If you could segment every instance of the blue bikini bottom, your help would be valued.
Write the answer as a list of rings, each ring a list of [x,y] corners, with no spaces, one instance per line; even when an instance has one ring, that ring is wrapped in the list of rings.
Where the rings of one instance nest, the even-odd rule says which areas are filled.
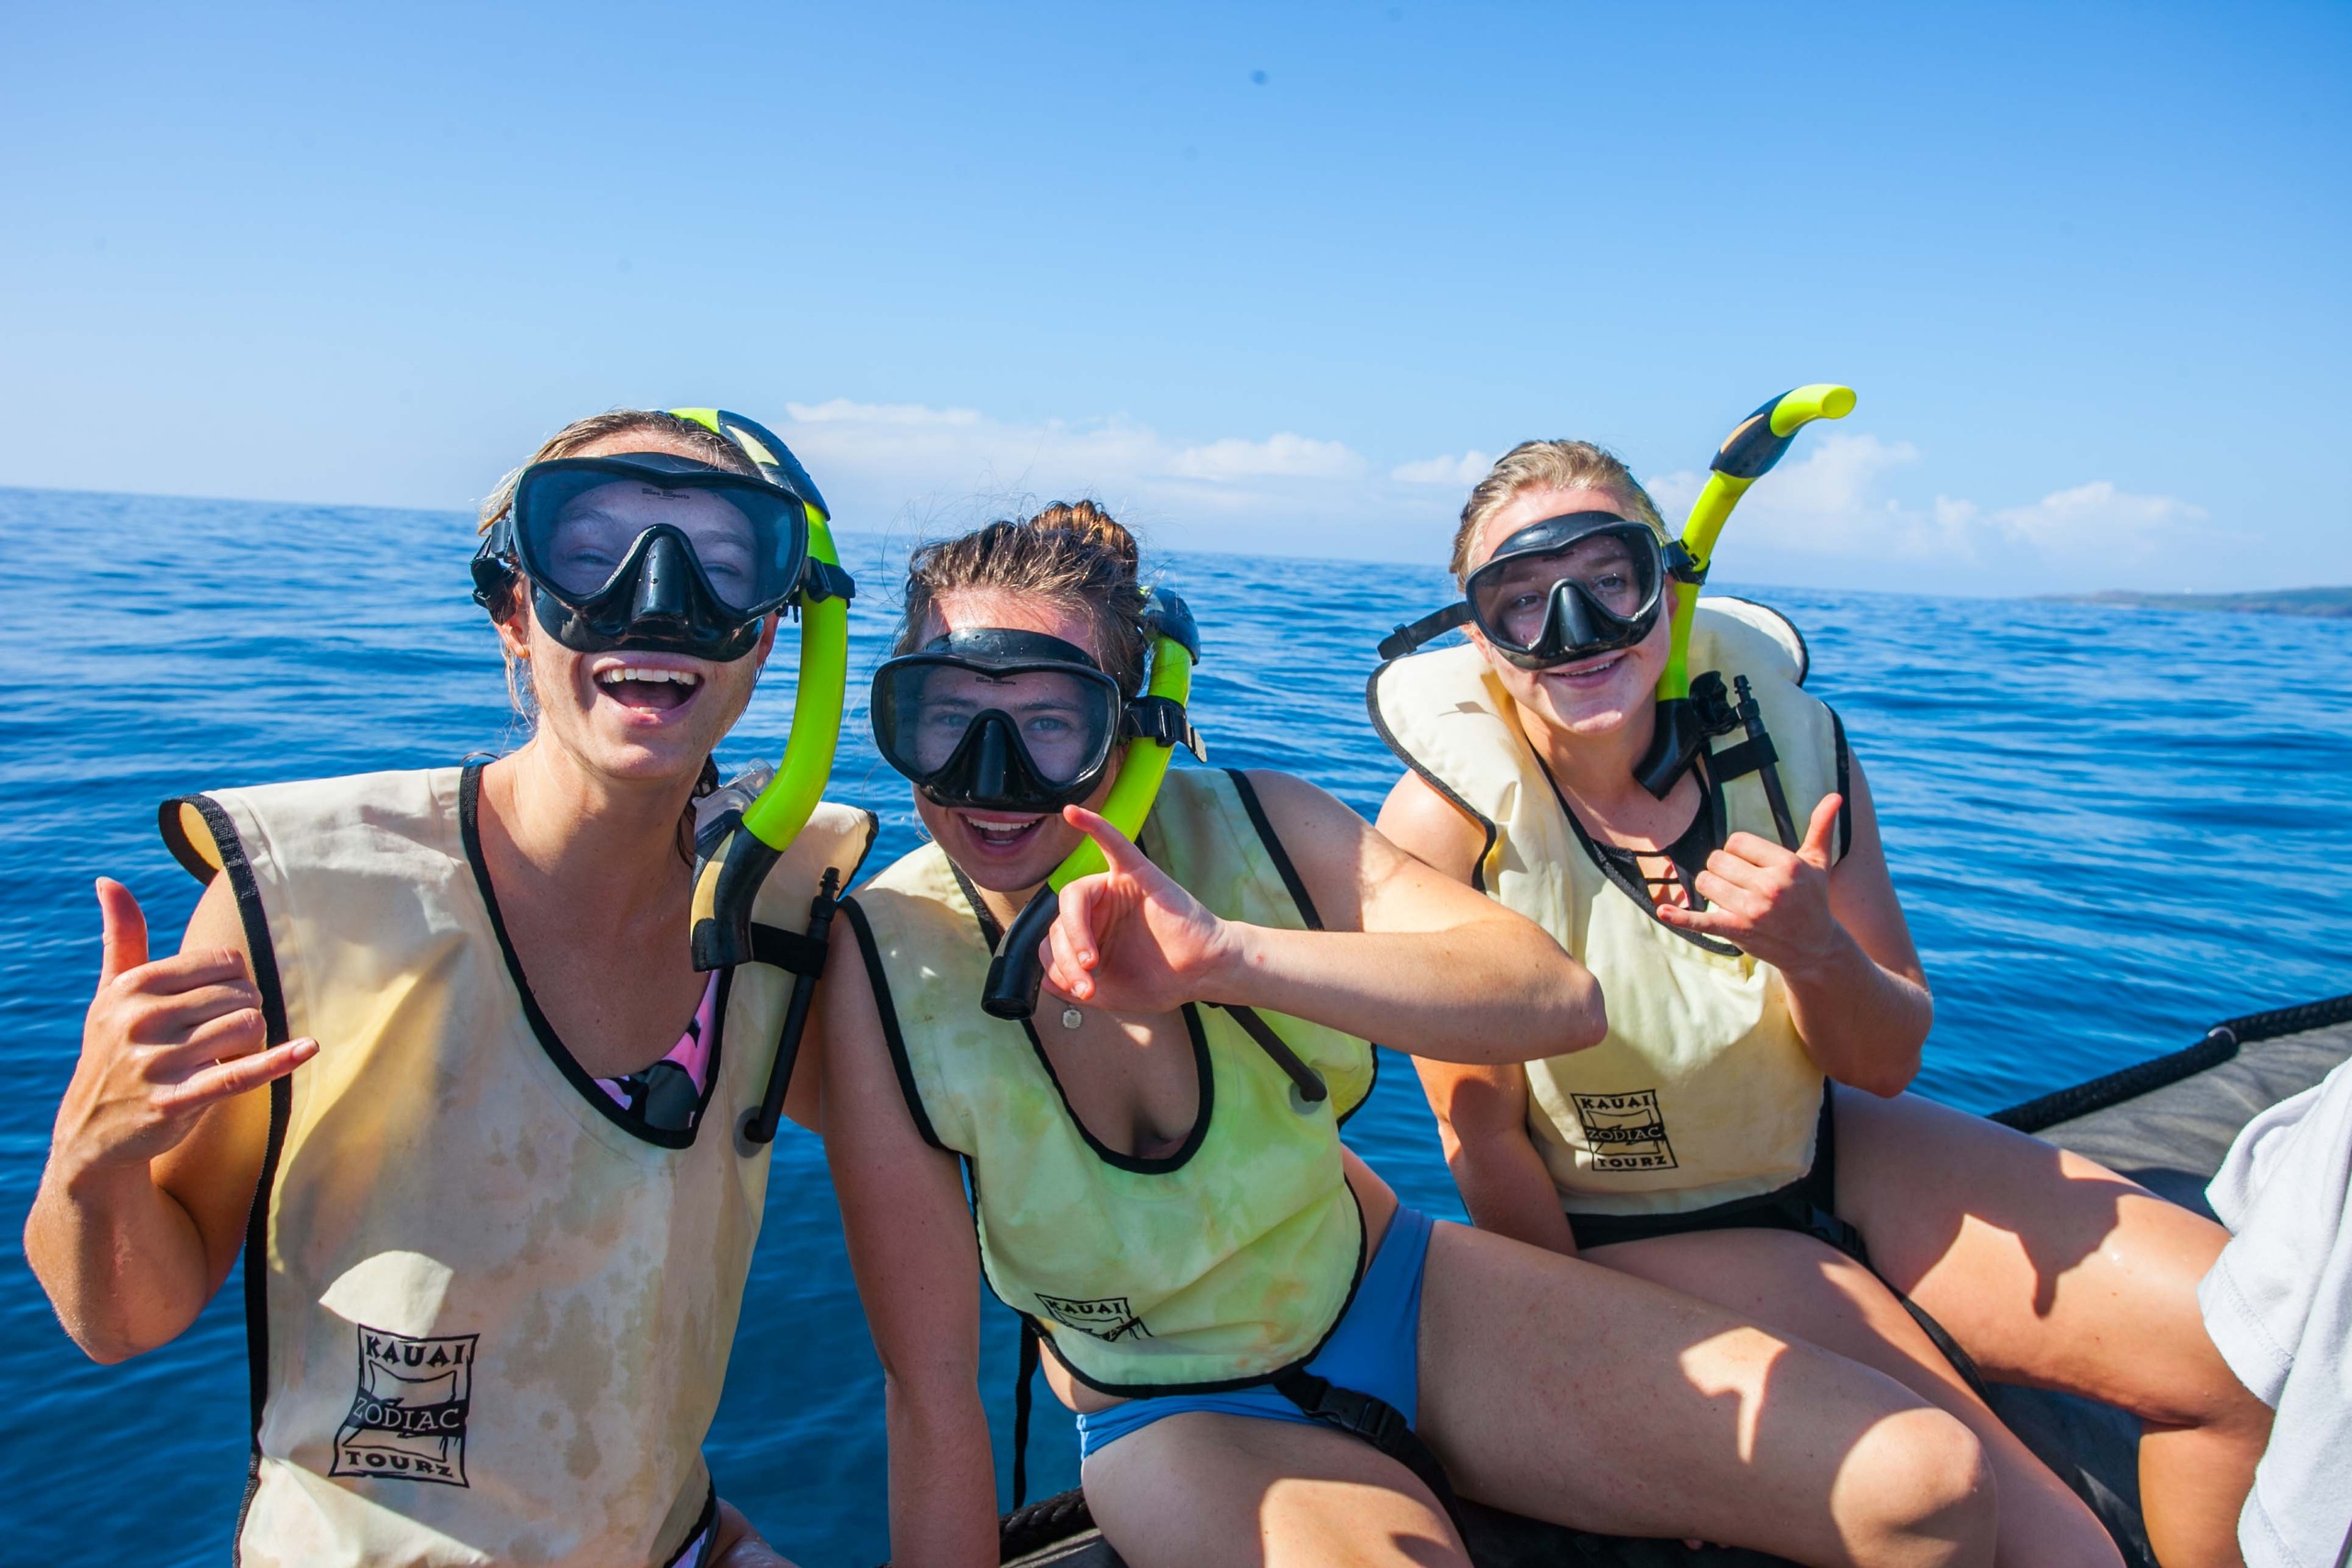
[[[1400,1204],[1340,1323],[1305,1369],[1336,1386],[1379,1397],[1412,1423],[1418,1412],[1418,1338],[1424,1269],[1433,1223],[1420,1212]],[[1136,1399],[1077,1418],[1081,1461],[1114,1441],[1170,1416],[1197,1411],[1310,1425],[1318,1424],[1272,1387],[1261,1385],[1222,1393],[1173,1394]]]

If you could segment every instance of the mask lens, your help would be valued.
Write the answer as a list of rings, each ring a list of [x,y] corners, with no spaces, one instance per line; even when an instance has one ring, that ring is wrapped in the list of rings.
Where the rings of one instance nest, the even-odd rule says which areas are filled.
[[[793,499],[726,475],[631,474],[605,469],[564,469],[548,467],[527,472],[515,500],[517,532],[526,568],[550,590],[573,601],[592,598],[610,586],[641,537],[656,526],[674,528],[691,548],[713,595],[728,611],[745,614],[778,604],[793,591],[799,570],[805,524]]]
[[[889,670],[876,690],[876,730],[894,766],[912,777],[928,777],[948,764],[980,716],[992,710],[1004,716],[1037,776],[1055,787],[1069,784],[1097,764],[1105,753],[1116,716],[1114,696],[1105,682],[1077,671],[1040,668],[989,672],[962,663],[913,660]]]
[[[1553,547],[1503,557],[1480,569],[1467,586],[1476,619],[1490,637],[1517,649],[1531,649],[1542,638],[1554,591],[1562,581],[1577,581],[1597,604],[1616,616],[1631,618],[1652,603],[1661,580],[1662,556],[1653,533],[1638,525],[1596,530]]]

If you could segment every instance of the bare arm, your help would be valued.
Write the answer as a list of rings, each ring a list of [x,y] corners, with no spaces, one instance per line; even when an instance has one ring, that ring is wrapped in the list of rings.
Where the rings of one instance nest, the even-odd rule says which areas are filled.
[[[1520,1064],[1464,1065],[1417,1057],[1414,1063],[1440,1130],[1444,1156],[1476,1225],[1564,1255],[1577,1251],[1552,1177],[1528,1131],[1526,1071]],[[1483,832],[1415,773],[1407,773],[1385,802],[1377,826],[1384,836],[1449,879],[1465,886],[1485,846]]]
[[[1440,1130],[1444,1156],[1476,1227],[1572,1257],[1577,1251],[1554,1181],[1528,1130],[1526,1069],[1520,1064],[1466,1066],[1415,1057],[1415,1065]]]
[[[1792,1017],[1808,1054],[1826,1075],[1839,1082],[1888,1098],[1903,1091],[1917,1075],[1934,1009],[1888,870],[1867,783],[1857,761],[1850,770],[1852,833],[1847,854],[1831,866],[1828,854],[1839,797],[1826,796],[1817,807],[1797,852],[1741,832],[1713,854],[1694,886],[1713,907],[1704,911],[1662,907],[1658,916],[1668,924],[1723,938],[1780,969],[1788,987]]]
[[[1156,1011],[1193,1001],[1263,1007],[1427,1056],[1466,1062],[1516,1062],[1583,1049],[1606,1033],[1599,991],[1590,976],[1534,924],[1414,860],[1328,793],[1288,775],[1260,772],[1250,781],[1328,929],[1299,931],[1227,922],[1208,913],[1095,815],[1072,807],[1065,815],[1102,843],[1113,870],[1064,890],[1062,917],[1047,941],[1048,982],[1064,994],[1118,1010]]]
[[[51,1154],[24,1232],[27,1257],[69,1335],[96,1360],[111,1363],[151,1350],[182,1333],[221,1285],[238,1252],[268,1132],[266,1098],[251,1092],[315,1055],[315,1042],[295,1041],[264,1051],[262,1017],[233,899],[222,876],[201,897],[178,956],[149,963],[145,920],[129,890],[107,880],[98,884],[106,942],[99,985],[85,1021],[82,1055],[57,1115]]]
[[[978,1269],[972,1226],[956,1159],[926,1144],[916,1130],[896,1078],[861,953],[845,920],[839,923],[819,1001],[829,1022],[822,1068],[826,1148],[844,1224],[850,1258],[886,1379],[892,1560],[907,1568],[989,1568],[999,1560],[994,1483],[986,1416],[978,1393]]]

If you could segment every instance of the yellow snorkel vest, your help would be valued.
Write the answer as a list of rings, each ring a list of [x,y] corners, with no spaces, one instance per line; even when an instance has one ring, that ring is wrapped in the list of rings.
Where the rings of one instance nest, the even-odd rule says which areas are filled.
[[[618,1110],[556,1039],[507,941],[475,826],[479,769],[447,768],[218,792],[165,803],[161,827],[177,859],[201,880],[225,874],[237,898],[272,1043],[305,1034],[321,1042],[318,1056],[269,1088],[270,1131],[244,1247],[248,1347],[254,1394],[252,1478],[236,1540],[244,1568],[383,1568],[561,1562],[576,1568],[660,1568],[710,1519],[714,1496],[699,1448],[718,1402],[767,1187],[768,1152],[737,1132],[766,1080],[792,987],[782,969],[755,963],[722,975],[703,1113],[684,1131],[650,1130]],[[868,813],[819,805],[756,892],[756,922],[796,931],[821,884],[853,876],[874,832]]]
[[[1683,1211],[1771,1190],[1808,1170],[1824,1079],[1798,1040],[1779,971],[1724,943],[1672,930],[1656,919],[1645,890],[1618,882],[1566,809],[1520,729],[1513,705],[1476,647],[1455,646],[1388,662],[1371,678],[1370,706],[1381,736],[1408,766],[1485,829],[1488,840],[1474,871],[1474,885],[1541,926],[1600,982],[1610,1029],[1602,1043],[1582,1052],[1527,1063],[1531,1132],[1567,1209],[1634,1214]],[[1792,627],[1772,612],[1734,599],[1700,602],[1688,641],[1692,668],[1746,679],[1775,748],[1788,802],[1801,822],[1824,795],[1843,788],[1843,742],[1834,714],[1799,688],[1804,651]],[[1724,830],[1777,839],[1772,811],[1758,773],[1715,784]],[[1709,755],[1724,756],[1748,742],[1737,733],[1718,738]]]
[[[1327,1098],[1310,1100],[1232,1014],[1211,1006],[1186,1006],[1200,1087],[1197,1122],[1183,1145],[1164,1159],[1136,1159],[1103,1146],[1070,1113],[1028,1021],[990,1017],[979,1005],[997,933],[983,925],[943,852],[927,844],[879,874],[843,904],[862,945],[887,1038],[915,1125],[929,1143],[967,1157],[982,1262],[995,1293],[1035,1323],[1061,1361],[1086,1384],[1123,1395],[1260,1382],[1309,1357],[1336,1323],[1353,1290],[1363,1231],[1342,1170],[1337,1122],[1361,1102],[1374,1080],[1373,1051],[1365,1042],[1292,1017],[1264,1017],[1297,1058],[1329,1087]],[[1193,769],[1169,774],[1136,840],[1155,863],[1221,918],[1292,930],[1317,927],[1310,901],[1242,775]]]

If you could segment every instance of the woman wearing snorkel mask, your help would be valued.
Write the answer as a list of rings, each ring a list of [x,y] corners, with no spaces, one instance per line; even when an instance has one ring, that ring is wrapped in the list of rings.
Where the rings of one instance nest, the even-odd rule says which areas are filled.
[[[1391,659],[1370,684],[1374,725],[1409,768],[1381,812],[1380,829],[1430,864],[1538,921],[1592,973],[1604,992],[1611,1031],[1596,1049],[1519,1064],[1419,1060],[1458,1184],[1480,1228],[1679,1288],[1885,1372],[1968,1422],[1998,1475],[2002,1563],[2118,1562],[2116,1549],[2086,1506],[2006,1429],[1971,1387],[1976,1375],[2071,1391],[2120,1404],[2143,1418],[2141,1500],[2151,1539],[2166,1568],[2237,1562],[2234,1523],[2267,1428],[2267,1413],[2233,1381],[2200,1330],[2194,1289],[2227,1236],[2219,1228],[2078,1157],[1903,1091],[1917,1071],[1932,1005],[1883,858],[1869,790],[1834,713],[1803,691],[1803,639],[1773,612],[1736,601],[1702,601],[1690,648],[1694,693],[1716,709],[1693,766],[1659,769],[1673,710],[1655,697],[1670,649],[1667,602],[1679,558],[1649,497],[1617,458],[1581,442],[1529,442],[1499,460],[1464,506],[1452,566],[1464,598],[1384,645],[1392,656],[1461,625],[1471,645]]]
[[[712,784],[711,752],[747,706],[783,607],[847,592],[809,553],[822,506],[782,446],[749,422],[628,410],[577,422],[548,441],[488,504],[475,578],[534,724],[525,747],[488,764],[222,791],[165,803],[162,827],[178,859],[207,884],[178,955],[149,962],[144,919],[126,887],[101,881],[105,963],[26,1246],[68,1332],[99,1361],[135,1357],[185,1331],[243,1249],[254,1414],[253,1466],[236,1542],[243,1564],[756,1564],[780,1562],[717,1496],[698,1450],[718,1400],[767,1176],[766,1152],[736,1135],[774,1060],[791,977],[757,964],[697,974],[688,944],[695,798]],[[759,888],[754,918],[799,929],[825,871],[849,875],[871,837],[865,814],[820,806]]]
[[[1756,1544],[1808,1563],[1984,1563],[1993,1505],[1974,1438],[1892,1381],[1650,1284],[1413,1213],[1340,1141],[1339,1122],[1371,1089],[1371,1036],[1430,1056],[1477,1063],[1585,1047],[1606,1029],[1589,976],[1532,924],[1405,856],[1332,797],[1287,774],[1191,769],[1168,773],[1147,818],[1120,782],[1192,739],[1180,678],[1198,640],[1179,601],[1138,586],[1136,542],[1099,508],[1080,503],[924,547],[911,560],[898,654],[875,675],[872,716],[881,753],[911,782],[931,840],[848,899],[826,979],[825,1134],[855,1272],[886,1374],[894,1560],[906,1568],[997,1562],[996,1496],[977,1373],[980,1276],[1042,1341],[1051,1387],[1079,1416],[1086,1498],[1128,1563],[1464,1563],[1453,1492],[1582,1529]],[[1091,834],[1104,869],[1051,883]],[[1012,980],[1033,952],[1043,967],[1042,1006]],[[1133,809],[1141,830],[1124,835],[1101,813]],[[1040,943],[1024,914],[1033,905],[1052,920]]]

